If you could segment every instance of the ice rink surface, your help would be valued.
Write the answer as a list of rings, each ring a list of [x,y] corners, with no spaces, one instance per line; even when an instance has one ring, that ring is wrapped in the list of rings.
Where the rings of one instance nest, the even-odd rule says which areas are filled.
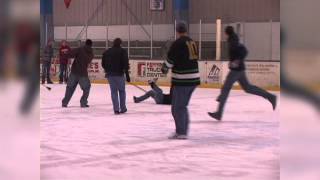
[[[83,109],[79,107],[82,92],[79,86],[70,103],[68,108],[61,108],[61,100],[64,95],[65,85],[51,85],[52,91],[47,91],[42,85],[40,100],[41,110],[41,180],[48,180],[275,180],[279,178],[279,109],[273,111],[270,103],[262,98],[237,90],[231,91],[225,110],[225,115],[222,122],[217,122],[208,116],[206,112],[216,110],[217,104],[215,99],[219,93],[219,89],[203,89],[199,88],[194,92],[189,107],[191,121],[188,140],[168,140],[167,136],[174,132],[174,122],[170,112],[170,106],[164,105],[156,105],[152,99],[138,104],[133,103],[132,97],[142,95],[142,91],[132,86],[127,85],[127,100],[128,114],[116,116],[113,113],[110,92],[108,85],[92,85],[89,101],[90,108]],[[167,93],[168,88],[164,88]]]

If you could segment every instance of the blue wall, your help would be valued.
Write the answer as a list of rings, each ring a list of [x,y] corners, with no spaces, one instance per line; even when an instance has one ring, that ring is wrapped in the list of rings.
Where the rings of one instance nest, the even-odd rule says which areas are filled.
[[[174,17],[177,21],[177,22],[181,21],[185,21],[188,25],[189,23],[189,0],[173,0],[173,5]]]
[[[54,39],[54,35],[53,16],[53,0],[40,0],[40,43],[41,47],[44,47],[49,39]],[[47,31],[46,28],[46,23],[47,25]]]
[[[40,3],[40,14],[43,15],[53,14],[53,0],[41,0]]]

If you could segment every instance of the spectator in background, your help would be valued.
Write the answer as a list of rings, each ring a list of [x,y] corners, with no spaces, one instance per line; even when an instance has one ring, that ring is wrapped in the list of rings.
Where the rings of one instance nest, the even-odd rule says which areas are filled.
[[[110,85],[112,102],[113,104],[114,113],[117,115],[118,114],[127,113],[126,102],[125,79],[124,76],[125,73],[127,82],[130,82],[129,71],[128,73],[129,67],[129,59],[126,50],[121,47],[122,41],[120,38],[116,38],[113,43],[113,47],[107,50],[103,53],[102,62],[102,66],[104,69],[106,74],[106,78],[107,78]]]
[[[67,83],[68,75],[68,71],[67,73],[69,60],[68,54],[71,50],[66,41],[64,40],[63,40],[60,47],[59,52],[60,62],[60,66],[59,83],[62,84],[63,82]]]
[[[47,44],[44,50],[43,49],[42,66],[42,84],[46,83],[45,82],[46,79],[47,81],[48,84],[53,84],[53,83],[50,78],[50,73],[51,63],[53,55],[53,42],[52,40],[48,40]]]

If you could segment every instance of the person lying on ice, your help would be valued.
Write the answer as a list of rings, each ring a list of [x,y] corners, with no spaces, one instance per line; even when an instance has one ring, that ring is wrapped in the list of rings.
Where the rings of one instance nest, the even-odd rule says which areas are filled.
[[[148,91],[143,95],[139,97],[134,96],[134,101],[135,103],[139,103],[151,97],[155,100],[156,104],[169,105],[171,105],[171,87],[170,89],[170,93],[168,94],[163,94],[162,88],[161,90],[156,84],[156,79],[154,80],[149,80],[148,82],[152,89],[153,90]]]

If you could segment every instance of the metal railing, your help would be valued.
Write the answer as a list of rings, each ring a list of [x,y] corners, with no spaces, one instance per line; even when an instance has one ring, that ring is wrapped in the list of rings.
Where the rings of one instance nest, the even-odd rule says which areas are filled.
[[[201,20],[200,19],[198,24],[192,24],[193,28],[190,28],[189,35],[197,44],[199,48],[199,60],[228,60],[227,45],[226,40],[223,34],[223,28],[227,25],[233,25],[240,38],[241,42],[246,45],[249,43],[252,47],[252,41],[255,40],[251,33],[252,33],[252,25],[248,25],[245,22],[239,23],[221,24],[220,29],[218,27],[219,22],[213,24],[206,23]],[[176,36],[173,29],[170,35],[165,39],[160,40],[154,28],[154,24],[150,21],[150,28],[143,28],[144,31],[150,30],[149,34],[150,36],[148,40],[138,40],[134,33],[129,22],[126,28],[127,28],[127,39],[123,39],[123,48],[127,49],[128,53],[130,59],[148,59],[153,60],[164,59],[171,43],[175,40]],[[257,54],[261,51],[263,55],[258,58],[251,57],[252,59],[261,60],[274,60],[273,44],[274,44],[272,21],[269,22],[270,30],[268,30],[268,22],[265,22],[265,26],[264,33],[257,35],[261,36],[265,36],[268,41],[264,42],[260,42],[256,39],[256,43],[269,43],[259,45],[264,48],[259,49],[259,52],[254,52],[258,48],[249,49],[249,54]],[[104,51],[112,45],[113,38],[111,40],[109,30],[110,26],[106,25],[105,38],[96,39],[92,39],[94,43],[93,47],[96,58],[101,58]],[[86,40],[82,38],[81,40],[68,38],[68,28],[66,24],[65,40],[66,38],[72,48],[77,47]],[[55,39],[55,47],[59,47],[60,41],[65,39]],[[88,31],[87,27],[84,31]],[[104,35],[99,36],[103,37]],[[174,24],[175,27],[176,22]]]

